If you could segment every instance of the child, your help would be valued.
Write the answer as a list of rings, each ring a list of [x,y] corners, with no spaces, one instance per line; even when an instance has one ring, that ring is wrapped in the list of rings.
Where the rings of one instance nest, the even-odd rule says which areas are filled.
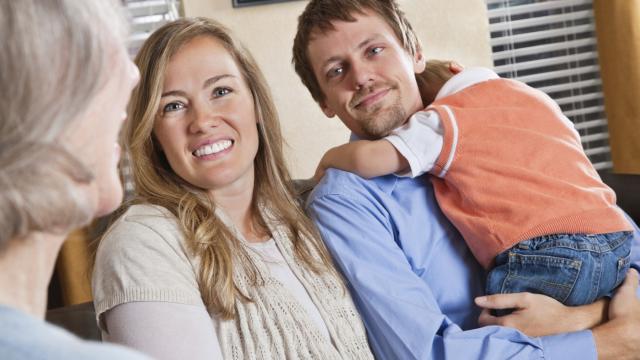
[[[615,193],[603,183],[583,151],[579,135],[557,105],[547,95],[520,82],[501,78],[489,69],[469,68],[454,76],[447,63],[430,61],[424,73],[418,78],[423,98],[430,106],[414,115],[402,126],[383,139],[371,141],[359,140],[329,150],[322,159],[314,178],[318,182],[326,168],[332,167],[352,172],[366,178],[392,174],[415,177],[429,171],[439,207],[460,232],[477,260],[488,270],[487,294],[521,292],[525,291],[546,294],[567,305],[588,304],[611,293],[622,281],[628,269],[632,227],[615,204]]]

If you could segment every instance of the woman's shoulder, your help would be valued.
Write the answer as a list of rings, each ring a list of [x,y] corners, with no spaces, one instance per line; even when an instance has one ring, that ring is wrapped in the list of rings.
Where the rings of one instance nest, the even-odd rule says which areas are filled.
[[[185,240],[177,218],[167,209],[158,205],[148,204],[136,204],[131,206],[121,215],[112,224],[102,238],[98,250],[98,256],[108,248],[110,252],[135,251],[150,247],[157,249],[165,247],[167,248],[186,250]]]
[[[166,208],[158,205],[147,203],[141,203],[137,204],[134,204],[128,207],[126,211],[120,216],[119,220],[131,221],[135,222],[148,223],[176,222],[175,216]]]
[[[142,232],[146,229],[152,230],[160,234],[173,233],[180,228],[178,220],[169,210],[161,206],[152,204],[144,203],[146,204],[135,204],[128,207],[125,212],[116,219],[111,226],[105,237],[109,236],[109,233],[122,229],[129,232],[138,230]]]

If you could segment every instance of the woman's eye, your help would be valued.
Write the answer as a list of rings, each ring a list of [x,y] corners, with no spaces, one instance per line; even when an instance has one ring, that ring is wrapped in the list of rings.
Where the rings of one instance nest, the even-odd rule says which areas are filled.
[[[213,90],[213,96],[217,98],[218,97],[222,97],[232,92],[233,91],[229,88],[225,87],[218,87]]]
[[[173,102],[168,104],[163,107],[163,111],[164,113],[177,111],[180,110],[184,108],[184,104],[176,102]]]

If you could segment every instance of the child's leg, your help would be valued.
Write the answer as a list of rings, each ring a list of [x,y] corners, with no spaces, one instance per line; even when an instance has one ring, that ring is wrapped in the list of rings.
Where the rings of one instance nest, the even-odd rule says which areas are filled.
[[[580,305],[592,303],[598,298],[610,295],[613,289],[621,283],[629,266],[630,244],[631,235],[628,231],[608,234],[592,235],[570,234],[560,234],[544,236],[524,241],[496,257],[496,266],[488,273],[487,286],[487,294],[503,293],[528,292],[545,294],[567,305]]]

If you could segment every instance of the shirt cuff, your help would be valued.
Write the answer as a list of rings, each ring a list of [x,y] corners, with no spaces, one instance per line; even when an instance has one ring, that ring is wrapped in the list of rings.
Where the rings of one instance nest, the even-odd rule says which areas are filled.
[[[563,334],[541,337],[545,359],[564,359],[597,360],[597,352],[591,330],[582,331]]]

